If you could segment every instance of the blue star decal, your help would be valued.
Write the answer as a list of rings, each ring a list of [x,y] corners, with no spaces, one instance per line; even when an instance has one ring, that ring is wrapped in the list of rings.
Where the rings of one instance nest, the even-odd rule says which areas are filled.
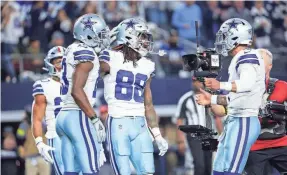
[[[233,28],[237,29],[237,25],[241,23],[236,23],[234,19],[232,22],[226,24],[230,25],[229,26],[229,29]]]
[[[85,26],[84,25],[84,30],[88,28],[92,30],[92,25],[96,23],[97,22],[92,22],[89,17],[87,21],[82,21],[82,22]]]
[[[133,28],[134,30],[134,25],[137,24],[138,24],[138,23],[132,20],[129,21],[122,24],[126,24],[127,26],[126,25],[126,30],[129,28]]]

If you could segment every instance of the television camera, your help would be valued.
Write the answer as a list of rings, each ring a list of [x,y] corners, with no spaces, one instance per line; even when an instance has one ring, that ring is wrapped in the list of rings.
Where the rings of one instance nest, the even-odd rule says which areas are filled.
[[[261,122],[261,134],[258,139],[260,140],[264,140],[275,139],[280,138],[286,135],[286,131],[287,113],[287,106],[286,104],[282,104],[275,101],[267,101],[265,106],[264,108],[260,110]]]
[[[184,64],[184,65],[183,69],[187,71],[194,71],[194,75],[199,81],[203,81],[203,77],[215,78],[218,74],[218,73],[221,67],[221,58],[219,54],[217,54],[214,48],[210,48],[203,51],[200,51],[199,47],[198,32],[198,21],[195,21],[196,34],[197,48],[197,53],[195,54],[190,54],[184,55],[182,56]]]
[[[201,141],[202,149],[202,150],[209,151],[216,151],[217,149],[218,142],[217,139],[214,139],[213,136],[218,134],[212,130],[207,128],[200,125],[182,125],[178,127],[180,128],[179,129],[184,132],[191,135],[191,137],[193,137],[196,139]]]

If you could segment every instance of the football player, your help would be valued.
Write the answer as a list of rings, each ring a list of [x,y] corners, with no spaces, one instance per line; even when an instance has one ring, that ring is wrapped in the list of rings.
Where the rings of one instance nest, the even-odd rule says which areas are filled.
[[[215,90],[220,90],[218,89],[229,91],[229,95],[212,95],[202,90],[202,94],[197,96],[197,102],[202,105],[207,105],[211,104],[227,106],[227,118],[224,123],[224,130],[219,139],[219,143],[217,152],[213,167],[213,171],[215,175],[221,175],[225,174],[236,175],[241,174],[246,164],[250,148],[260,134],[260,124],[258,118],[258,114],[265,88],[265,71],[263,59],[258,51],[250,48],[253,40],[253,30],[250,24],[245,20],[237,18],[226,20],[222,25],[216,35],[215,47],[218,54],[225,56],[233,56],[233,57],[228,69],[229,77],[228,82],[220,82],[215,79],[209,78],[205,78],[205,83],[206,87]]]
[[[154,168],[153,149],[152,138],[149,132],[149,127],[160,151],[159,155],[163,156],[166,152],[168,148],[168,144],[161,134],[159,129],[157,117],[153,105],[150,86],[152,77],[154,74],[156,64],[145,56],[152,51],[152,37],[145,22],[139,19],[133,18],[127,19],[120,23],[113,32],[116,36],[115,46],[114,50],[106,50],[102,51],[99,57],[101,67],[101,71],[104,75],[104,93],[105,99],[108,103],[109,113],[107,124],[107,134],[110,150],[110,158],[113,169],[117,175],[131,175],[129,161],[131,161],[138,174],[154,174]],[[146,120],[149,126],[146,125]]]
[[[38,150],[42,157],[47,161],[54,164],[54,168],[57,175],[61,175],[64,173],[62,160],[60,152],[61,148],[61,141],[56,132],[55,123],[56,125],[56,117],[61,109],[62,101],[60,95],[60,89],[61,85],[60,80],[61,62],[66,48],[60,46],[56,46],[50,49],[45,59],[44,60],[45,64],[45,68],[48,72],[51,77],[41,80],[36,81],[33,86],[33,94],[34,100],[33,105],[32,126],[33,130],[32,130]],[[45,135],[48,145],[43,142],[42,133],[42,121],[45,115],[45,121],[47,125],[47,131]]]
[[[105,159],[102,147],[102,143],[105,139],[105,128],[101,121],[96,114],[93,108],[95,104],[96,98],[97,81],[99,77],[99,61],[97,55],[101,50],[109,46],[109,30],[104,20],[95,14],[87,14],[78,18],[74,25],[73,31],[75,42],[68,47],[64,55],[62,63],[61,79],[62,85],[61,92],[63,103],[63,107],[57,118],[56,126],[56,130],[62,141],[62,155],[65,173],[70,174],[76,174],[81,171],[84,174],[96,174]],[[77,165],[81,168],[77,169],[75,165]]]

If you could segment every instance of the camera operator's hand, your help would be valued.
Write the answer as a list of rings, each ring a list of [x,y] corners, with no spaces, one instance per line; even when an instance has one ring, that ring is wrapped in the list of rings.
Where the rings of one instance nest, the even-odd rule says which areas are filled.
[[[207,92],[200,88],[200,94],[197,94],[196,97],[196,102],[200,105],[204,105],[204,106],[212,104],[211,103],[211,94]]]
[[[205,78],[204,81],[206,88],[208,88],[212,90],[219,90],[220,88],[220,82],[213,78]]]

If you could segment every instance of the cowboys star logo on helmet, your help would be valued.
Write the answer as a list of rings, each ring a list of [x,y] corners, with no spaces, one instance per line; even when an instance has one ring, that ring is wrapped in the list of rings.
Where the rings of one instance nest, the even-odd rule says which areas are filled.
[[[239,23],[234,20],[232,22],[226,23],[229,25],[229,29],[233,28],[237,29],[238,24],[242,24],[240,23]]]
[[[126,30],[129,28],[135,29],[134,25],[137,24],[139,24],[133,20],[131,20],[122,24],[126,24]]]
[[[88,17],[87,21],[80,21],[85,25],[83,30],[87,29],[88,28],[92,30],[93,23],[94,24],[97,22],[92,22],[90,17],[89,19]]]

